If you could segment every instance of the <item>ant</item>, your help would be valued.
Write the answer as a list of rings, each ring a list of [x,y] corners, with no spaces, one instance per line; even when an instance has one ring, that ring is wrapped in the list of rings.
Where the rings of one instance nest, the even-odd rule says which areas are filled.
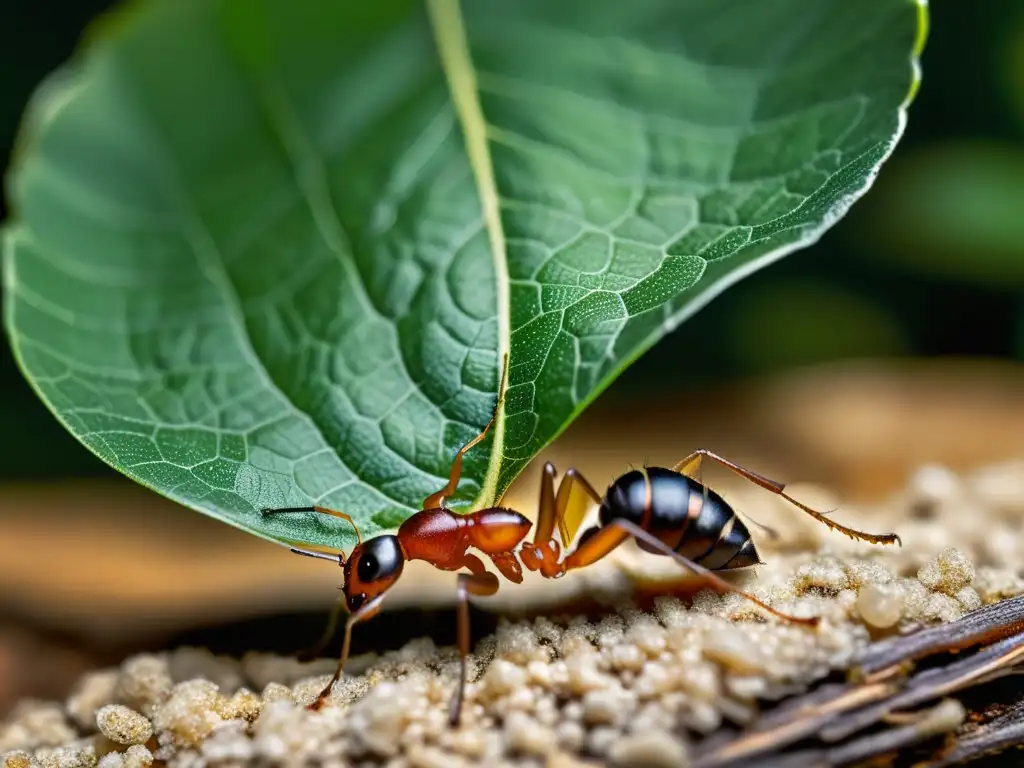
[[[522,566],[549,579],[597,562],[632,537],[647,552],[670,557],[703,580],[706,585],[736,593],[785,621],[816,627],[818,617],[802,618],[777,611],[714,573],[763,564],[745,524],[723,497],[690,475],[699,474],[704,459],[713,460],[750,481],[782,497],[824,525],[855,539],[877,544],[902,544],[897,534],[871,534],[843,526],[786,494],[782,485],[707,450],[697,450],[669,469],[658,467],[631,470],[614,480],[603,497],[575,469],[568,469],[555,492],[556,468],[546,462],[541,479],[538,520],[532,541],[524,541],[533,523],[517,511],[496,506],[461,515],[444,504],[459,484],[463,455],[485,438],[496,419],[503,397],[499,397],[493,416],[481,433],[460,448],[453,461],[447,486],[423,500],[423,508],[404,521],[395,534],[379,535],[364,542],[350,515],[317,505],[263,510],[264,514],[313,512],[343,519],[355,529],[358,543],[347,558],[342,552],[292,547],[294,553],[336,562],[344,569],[343,606],[348,612],[341,653],[335,674],[310,708],[320,709],[341,675],[349,654],[352,628],[377,614],[389,589],[396,583],[407,560],[423,560],[444,571],[467,571],[456,575],[460,679],[450,706],[450,724],[458,726],[464,695],[470,642],[468,597],[496,594],[500,581],[469,548],[486,555],[509,582],[522,583]],[[586,500],[572,499],[577,487],[599,507],[599,524],[582,532],[574,549],[569,549],[587,513]],[[338,613],[336,609],[318,650],[330,639]],[[503,392],[507,366],[507,357],[499,391]],[[557,526],[561,543],[553,535]]]

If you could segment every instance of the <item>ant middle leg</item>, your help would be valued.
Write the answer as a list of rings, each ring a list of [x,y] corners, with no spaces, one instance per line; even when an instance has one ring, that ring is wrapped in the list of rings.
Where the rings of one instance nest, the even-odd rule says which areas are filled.
[[[563,546],[569,546],[588,510],[588,500],[600,505],[601,498],[586,479],[571,467],[562,478],[556,495],[554,488],[554,480],[557,473],[553,464],[547,461],[542,472],[537,526],[532,542],[524,544],[519,557],[529,570],[541,570],[543,576],[552,577],[559,572],[558,564],[560,553],[558,543],[553,536],[556,526]],[[584,490],[585,498],[573,493],[578,486]]]
[[[587,512],[587,499],[572,495],[578,485],[593,503],[600,505],[602,499],[589,482],[574,468],[568,469],[559,484],[557,496],[554,489],[554,480],[558,472],[550,461],[544,465],[541,480],[538,520],[533,541],[534,545],[542,545],[551,539],[557,526],[564,547],[570,543]]]
[[[641,541],[660,554],[670,557],[678,563],[702,579],[705,583],[721,590],[737,594],[752,602],[773,615],[790,622],[816,626],[820,620],[816,617],[808,618],[797,617],[778,611],[752,595],[731,584],[713,572],[677,552],[653,535],[629,520],[617,519],[605,526],[594,530],[593,534],[587,537],[576,550],[568,554],[561,564],[565,572],[593,564],[627,541],[631,537]]]
[[[460,656],[460,675],[458,684],[452,698],[449,716],[450,725],[455,726],[459,724],[467,679],[467,658],[470,649],[469,595],[488,596],[495,594],[499,588],[499,582],[496,576],[486,570],[482,562],[475,555],[467,555],[462,565],[470,569],[471,573],[462,573],[457,575],[457,620],[458,644]]]
[[[731,470],[753,483],[782,497],[807,514],[830,529],[838,531],[855,540],[860,540],[875,544],[902,544],[898,535],[892,533],[886,534],[874,534],[845,526],[832,520],[824,514],[802,503],[784,492],[785,485],[765,477],[705,449],[701,449],[692,453],[674,466],[672,470],[688,476],[694,471],[699,471],[704,457],[712,460]]]

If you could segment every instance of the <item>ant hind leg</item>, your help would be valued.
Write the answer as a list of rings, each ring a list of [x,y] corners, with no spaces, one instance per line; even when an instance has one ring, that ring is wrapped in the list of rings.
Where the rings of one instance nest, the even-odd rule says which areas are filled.
[[[786,621],[814,626],[818,624],[818,617],[804,618],[789,615],[772,608],[757,598],[739,589],[708,569],[696,563],[675,551],[659,539],[629,520],[617,519],[597,530],[575,550],[566,557],[563,564],[566,571],[577,569],[591,564],[599,560],[632,537],[642,542],[661,554],[669,557],[701,578],[704,582],[721,590],[738,594],[754,603],[770,613]]]
[[[792,504],[824,525],[853,539],[860,540],[875,544],[903,544],[897,534],[875,534],[854,529],[835,522],[824,514],[802,503],[784,492],[785,485],[760,475],[706,449],[701,449],[692,453],[674,466],[672,470],[688,476],[695,470],[699,472],[704,457],[710,459],[738,474],[751,482],[784,498]]]

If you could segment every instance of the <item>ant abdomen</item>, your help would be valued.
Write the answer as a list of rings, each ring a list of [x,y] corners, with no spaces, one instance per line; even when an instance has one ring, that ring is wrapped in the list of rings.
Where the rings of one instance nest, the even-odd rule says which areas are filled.
[[[666,468],[650,467],[643,471],[633,470],[619,477],[609,488],[601,504],[600,520],[603,527],[617,520],[628,520],[654,536],[679,554],[712,570],[726,570],[756,565],[760,561],[748,529],[729,504],[719,494],[690,477]],[[664,554],[644,542],[637,541],[641,548],[654,554]]]

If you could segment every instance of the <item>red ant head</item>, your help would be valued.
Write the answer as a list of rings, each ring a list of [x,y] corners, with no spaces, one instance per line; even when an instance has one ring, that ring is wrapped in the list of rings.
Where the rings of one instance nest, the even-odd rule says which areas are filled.
[[[353,550],[343,567],[345,581],[344,590],[347,607],[350,613],[354,613],[368,601],[388,590],[400,576],[403,570],[405,557],[397,537],[393,535],[381,535],[359,544]]]

